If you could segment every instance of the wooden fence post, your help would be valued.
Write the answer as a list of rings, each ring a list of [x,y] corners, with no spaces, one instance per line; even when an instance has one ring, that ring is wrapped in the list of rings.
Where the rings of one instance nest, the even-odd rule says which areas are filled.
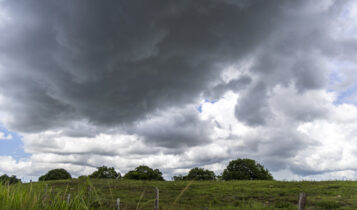
[[[305,192],[301,192],[299,196],[298,209],[299,210],[305,210],[306,200],[307,200],[307,196]]]
[[[156,186],[155,188],[156,194],[155,206],[155,210],[159,210],[159,190]]]
[[[116,203],[116,210],[120,210],[120,198],[117,198]]]

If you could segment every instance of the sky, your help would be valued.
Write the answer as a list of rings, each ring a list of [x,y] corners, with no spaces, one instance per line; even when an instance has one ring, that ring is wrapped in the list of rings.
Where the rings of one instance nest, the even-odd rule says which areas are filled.
[[[160,169],[166,178],[187,173],[192,167],[202,167],[213,171],[219,175],[230,161],[239,158],[251,158],[262,164],[279,180],[306,180],[357,179],[357,1],[315,0],[132,0],[83,1],[63,0],[0,0],[0,172],[26,179],[36,179],[51,169],[64,168],[74,176],[90,174],[98,167],[104,165],[114,168],[123,174],[141,164]]]

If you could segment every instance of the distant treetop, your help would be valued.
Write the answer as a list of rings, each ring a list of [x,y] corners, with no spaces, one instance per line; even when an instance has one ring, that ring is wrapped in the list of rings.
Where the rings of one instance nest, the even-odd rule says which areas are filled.
[[[159,169],[153,169],[147,166],[143,165],[136,167],[135,170],[130,171],[124,175],[124,179],[128,179],[143,180],[158,180],[163,181],[164,179],[162,176],[162,172],[159,171]]]
[[[59,180],[70,179],[72,178],[69,172],[68,173],[65,169],[59,168],[61,169],[54,169],[49,171],[44,175],[40,177],[39,176],[39,181],[55,180]]]
[[[187,175],[183,177],[183,180],[215,180],[216,178],[216,177],[213,171],[202,169],[204,168],[196,168],[198,167],[191,169]]]
[[[91,178],[115,179],[121,178],[121,174],[116,172],[114,168],[113,167],[109,168],[106,166],[101,166],[103,167],[98,167],[96,171],[95,171],[90,175],[88,176]]]
[[[222,179],[225,180],[272,180],[273,178],[270,172],[261,165],[254,160],[250,159],[239,159],[235,160],[232,160],[224,171],[222,175]]]
[[[15,175],[9,176],[7,174],[3,174],[5,175],[0,176],[0,184],[12,184],[21,183],[21,180],[17,178],[16,177]]]

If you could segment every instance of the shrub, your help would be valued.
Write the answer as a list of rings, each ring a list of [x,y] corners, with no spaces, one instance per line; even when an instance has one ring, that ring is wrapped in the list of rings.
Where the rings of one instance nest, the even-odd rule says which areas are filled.
[[[163,181],[162,173],[157,169],[154,169],[154,170],[147,166],[142,165],[135,168],[135,170],[129,171],[129,172],[125,174],[124,178],[126,179],[145,180],[158,180]]]
[[[97,167],[97,171],[94,172],[90,175],[88,176],[91,178],[97,178],[110,179],[114,179],[121,178],[121,174],[116,172],[114,168],[113,167],[109,168],[107,166]]]
[[[5,175],[0,176],[0,184],[12,184],[21,183],[21,180],[16,178],[15,174],[14,176],[13,174],[10,178],[7,174],[3,174]]]
[[[182,178],[185,180],[215,180],[216,178],[216,177],[213,171],[202,169],[204,168],[196,168],[198,167],[191,169],[187,175]]]
[[[39,181],[55,180],[59,180],[70,179],[72,178],[69,172],[68,172],[64,169],[60,168],[62,169],[54,169],[49,171],[44,175],[40,177],[39,176]]]
[[[227,180],[272,180],[273,178],[269,171],[266,169],[260,164],[255,162],[255,160],[249,159],[238,159],[230,162],[227,167],[224,171],[222,175],[222,179]]]

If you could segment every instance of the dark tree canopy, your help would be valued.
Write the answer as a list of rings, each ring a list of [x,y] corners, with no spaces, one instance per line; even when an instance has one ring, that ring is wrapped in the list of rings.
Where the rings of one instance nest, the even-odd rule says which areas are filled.
[[[64,169],[55,169],[48,171],[46,174],[40,177],[39,176],[39,181],[55,180],[59,180],[70,179],[72,178],[70,174]]]
[[[225,180],[272,180],[273,178],[269,171],[262,166],[262,165],[251,159],[239,159],[231,161],[230,162],[227,167],[224,171],[222,175],[222,179]]]
[[[187,175],[183,177],[183,180],[215,180],[216,178],[216,177],[213,171],[202,169],[204,168],[196,168],[198,167],[191,169]]]
[[[129,172],[125,174],[124,179],[128,179],[143,180],[158,180],[163,181],[162,172],[161,172],[157,169],[151,169],[151,168],[147,166],[142,165],[137,167],[136,166],[135,170],[129,171]]]
[[[1,176],[0,177],[0,184],[12,184],[21,183],[21,180],[19,179],[17,179],[15,175],[12,175],[11,177],[6,174],[5,174]]]
[[[97,170],[90,175],[88,176],[91,178],[97,178],[110,179],[114,179],[121,178],[121,174],[116,172],[114,168],[113,167],[109,168],[106,166],[101,166],[103,167],[98,167]]]

